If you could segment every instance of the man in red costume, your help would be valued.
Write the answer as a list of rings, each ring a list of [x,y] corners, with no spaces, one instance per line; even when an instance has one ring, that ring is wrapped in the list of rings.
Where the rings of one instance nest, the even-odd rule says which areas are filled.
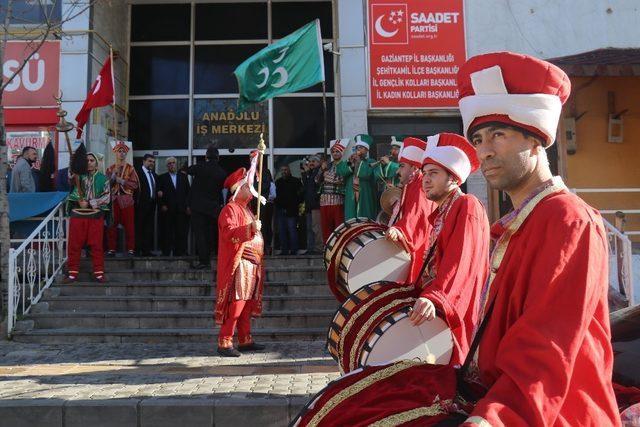
[[[126,240],[126,248],[129,256],[133,256],[135,249],[135,234],[134,225],[135,221],[134,202],[134,192],[139,188],[139,180],[134,167],[126,161],[126,158],[129,148],[124,141],[111,141],[112,149],[117,158],[116,163],[112,165],[107,169],[106,173],[111,185],[111,193],[113,212],[113,221],[109,226],[107,231],[108,243],[108,249],[107,256],[114,257],[116,252],[117,234],[117,225],[121,223],[124,228]]]
[[[427,199],[422,188],[420,167],[427,143],[417,138],[405,138],[403,147],[398,157],[399,162],[398,173],[402,190],[402,195],[400,201],[395,206],[389,223],[390,227],[386,233],[387,238],[402,245],[411,256],[411,267],[407,282],[414,283],[420,274],[428,244],[431,226],[427,218],[436,207],[435,203]]]
[[[262,309],[262,295],[264,275],[263,256],[264,245],[261,231],[261,223],[248,208],[248,203],[253,198],[245,168],[240,168],[226,178],[224,186],[231,194],[230,200],[221,211],[218,221],[219,234],[216,291],[217,295],[215,315],[216,323],[220,325],[218,340],[218,354],[227,357],[239,357],[243,351],[261,350],[265,347],[254,342],[251,336],[250,325],[251,316],[260,316]],[[233,336],[237,325],[239,348],[233,347]]]
[[[428,246],[436,245],[421,282],[422,291],[409,318],[417,325],[434,318],[437,311],[443,316],[451,330],[454,340],[454,351],[451,362],[454,366],[461,364],[469,350],[470,342],[477,320],[477,302],[487,275],[489,244],[489,223],[484,207],[475,196],[462,193],[460,187],[471,173],[478,169],[479,163],[473,147],[462,136],[446,133],[429,137],[422,169],[423,174],[422,183],[426,198],[436,203],[438,207],[428,218],[432,228]]]
[[[562,70],[552,64],[529,56],[504,52],[476,56],[468,60],[459,71],[460,106],[465,134],[475,147],[485,177],[493,189],[506,191],[516,209],[492,226],[491,235],[495,242],[490,261],[490,275],[481,297],[479,347],[467,376],[478,381],[487,389],[477,404],[464,426],[619,426],[620,421],[612,385],[612,353],[607,296],[608,284],[607,238],[600,214],[567,189],[560,178],[552,176],[545,149],[554,142],[562,105],[570,95],[570,80]]]

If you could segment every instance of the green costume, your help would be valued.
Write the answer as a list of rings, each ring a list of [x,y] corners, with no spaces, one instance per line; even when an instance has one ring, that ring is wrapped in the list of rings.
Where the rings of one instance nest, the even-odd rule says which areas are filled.
[[[379,210],[379,204],[376,198],[377,193],[374,172],[374,167],[370,166],[374,161],[370,159],[365,159],[360,161],[355,171],[350,163],[346,161],[340,161],[336,167],[336,173],[344,178],[345,184],[345,220],[357,217],[367,217],[371,219],[375,219]],[[357,204],[356,204],[353,181],[357,175],[359,183],[359,195]]]
[[[376,177],[382,185],[381,191],[385,190],[387,184],[391,184],[396,187],[400,185],[400,180],[397,174],[399,166],[399,162],[390,161],[386,166],[381,162],[376,166],[375,173]],[[391,137],[390,146],[400,149],[404,140],[405,136],[397,135]]]
[[[93,175],[79,175],[79,182],[83,195],[83,199],[90,203],[88,208],[94,208],[99,210],[92,216],[100,217],[104,214],[110,221],[110,188],[108,178],[100,172],[96,171]],[[79,207],[80,196],[74,180],[72,180],[73,187],[67,199],[66,206],[66,214],[73,215],[72,210]]]
[[[399,186],[400,182],[397,172],[399,167],[399,163],[391,161],[386,165],[383,165],[381,161],[375,168],[375,174],[376,178],[380,180],[383,185],[382,189],[386,188],[386,184],[390,183],[395,186]]]

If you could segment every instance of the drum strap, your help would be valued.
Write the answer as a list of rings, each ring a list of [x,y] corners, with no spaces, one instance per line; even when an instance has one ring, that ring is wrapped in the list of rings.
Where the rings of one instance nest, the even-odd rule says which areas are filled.
[[[420,281],[422,277],[434,254],[436,246],[436,242],[434,242],[429,249],[427,255],[424,259],[420,272],[416,279],[414,284],[414,288],[418,289],[420,284]]]
[[[470,365],[474,358],[476,353],[482,336],[485,330],[492,313],[495,302],[495,298],[491,302],[483,319],[475,334],[468,353],[462,366],[457,372],[457,387],[458,395],[465,399],[468,402],[475,402],[481,398],[478,388],[476,384],[472,385],[465,381]]]

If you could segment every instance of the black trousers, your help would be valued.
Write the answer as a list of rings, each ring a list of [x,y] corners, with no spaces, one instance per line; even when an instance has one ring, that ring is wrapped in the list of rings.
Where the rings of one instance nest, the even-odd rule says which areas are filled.
[[[170,255],[177,256],[182,256],[186,254],[188,232],[190,219],[188,215],[184,212],[179,212],[175,210],[170,210],[166,212],[159,211],[159,222],[162,254],[166,256]]]
[[[192,212],[191,219],[191,224],[195,242],[196,250],[200,263],[205,264],[209,264],[211,254],[217,254],[218,244],[218,215],[209,215],[196,212]]]
[[[150,253],[153,248],[154,242],[154,228],[156,205],[155,203],[153,204],[140,204],[135,207],[135,227],[136,249],[139,254],[146,255]]]
[[[262,229],[261,231],[263,236],[264,242],[265,251],[271,248],[273,236],[273,223],[274,207],[273,203],[269,202],[262,206],[261,207],[260,217],[262,224]]]

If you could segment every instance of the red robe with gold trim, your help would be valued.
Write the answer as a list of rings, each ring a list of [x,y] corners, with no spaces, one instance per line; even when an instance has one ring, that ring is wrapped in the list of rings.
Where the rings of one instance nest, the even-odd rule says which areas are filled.
[[[428,220],[430,214],[437,208],[437,204],[427,199],[422,186],[422,173],[417,172],[412,180],[403,187],[399,219],[392,226],[400,231],[403,236],[403,246],[411,255],[411,267],[409,276],[407,278],[407,283],[415,283],[421,270],[425,254],[428,249],[429,238],[432,228]]]
[[[464,426],[479,426],[485,420],[493,427],[508,426],[619,426],[620,419],[612,386],[612,353],[607,296],[608,286],[608,258],[606,233],[599,213],[573,194],[563,189],[542,199],[511,238],[490,290],[488,302],[495,298],[495,306],[479,345],[478,362],[480,381],[490,389],[478,402],[472,414],[474,422],[467,422]],[[496,225],[492,229],[492,237],[499,237],[505,229]]]
[[[444,219],[443,225],[435,243],[436,247],[431,267],[435,277],[424,286],[420,296],[431,300],[450,328],[454,339],[454,351],[451,364],[462,364],[468,352],[477,321],[478,300],[487,276],[490,243],[489,224],[485,209],[476,196],[461,194],[452,204]],[[437,210],[430,215],[432,225],[438,214]]]
[[[234,295],[235,287],[233,277],[241,259],[245,244],[252,240],[251,224],[254,220],[253,214],[243,205],[235,201],[230,201],[221,211],[218,221],[219,238],[217,267],[215,316],[217,324],[222,324],[227,316],[228,307]],[[262,295],[264,276],[264,265],[262,264],[260,270],[258,285],[254,294],[251,316],[259,316],[262,311]]]

